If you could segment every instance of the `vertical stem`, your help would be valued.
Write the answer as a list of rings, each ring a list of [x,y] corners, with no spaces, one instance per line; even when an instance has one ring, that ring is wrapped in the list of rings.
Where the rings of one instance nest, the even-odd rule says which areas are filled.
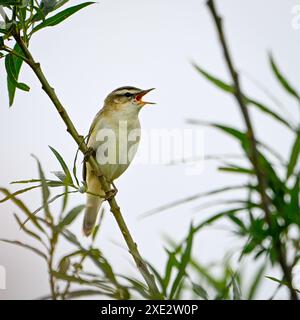
[[[234,89],[234,95],[238,104],[247,128],[249,143],[249,158],[253,166],[258,182],[258,187],[261,199],[262,208],[265,214],[265,219],[270,229],[272,228],[272,223],[269,199],[266,191],[267,189],[267,184],[264,172],[263,171],[259,162],[259,154],[257,148],[256,139],[247,106],[245,103],[241,89],[238,75],[233,64],[228,46],[226,42],[221,19],[216,10],[215,5],[213,0],[208,0],[207,3],[214,21],[222,48],[225,61],[226,61],[227,67],[232,78]],[[290,298],[294,300],[298,299],[296,290],[292,287],[292,271],[286,260],[286,256],[279,237],[277,239],[273,239],[273,243],[278,255],[278,260],[285,278],[289,285],[290,294]]]

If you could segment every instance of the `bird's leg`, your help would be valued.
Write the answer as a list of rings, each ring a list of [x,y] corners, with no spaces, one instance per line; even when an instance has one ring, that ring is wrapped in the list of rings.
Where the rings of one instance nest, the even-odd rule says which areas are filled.
[[[110,182],[110,183],[113,187],[113,189],[109,190],[106,194],[106,200],[110,200],[112,198],[117,194],[118,190],[113,181]]]
[[[96,156],[96,151],[91,147],[87,148],[89,149],[84,153],[84,162],[87,162],[91,156],[95,156],[94,157]]]
[[[111,183],[114,189],[116,195],[118,193],[118,189],[114,183],[113,180]]]

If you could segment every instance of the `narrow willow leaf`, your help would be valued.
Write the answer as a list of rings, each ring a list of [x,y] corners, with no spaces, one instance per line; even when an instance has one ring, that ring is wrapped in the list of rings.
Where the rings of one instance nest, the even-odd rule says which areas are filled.
[[[182,255],[179,267],[177,268],[179,269],[172,286],[171,288],[170,295],[170,299],[173,299],[186,273],[186,268],[190,260],[192,247],[193,239],[195,231],[193,227],[193,225],[191,225],[188,236],[186,240],[186,245],[185,250]]]
[[[164,287],[164,283],[162,278],[158,271],[151,263],[147,262],[147,264],[149,267],[149,268],[153,273],[156,279],[160,285],[162,289]]]
[[[35,238],[36,239],[41,242],[42,242],[42,240],[40,236],[36,233],[30,230],[26,227],[23,224],[19,218],[15,213],[14,216],[18,224],[23,231],[31,237]]]
[[[106,210],[102,207],[100,211],[99,220],[98,224],[95,227],[92,234],[92,242],[94,242],[95,241],[100,229],[100,227],[104,218],[105,211]]]
[[[45,177],[42,167],[39,160],[34,156],[35,160],[36,159],[38,166],[39,175],[41,180],[42,188],[43,209],[44,209],[46,217],[50,219],[51,220],[53,219],[49,209],[48,201],[50,194],[50,193]]]
[[[295,129],[293,127],[288,120],[286,120],[277,113],[269,108],[263,104],[255,100],[249,98],[245,98],[247,103],[249,103],[255,106],[261,111],[269,115],[283,124],[289,128],[293,130]]]
[[[195,231],[198,231],[205,226],[209,225],[210,224],[215,221],[225,217],[229,215],[231,215],[249,208],[243,207],[238,207],[240,208],[236,208],[222,211],[205,220],[199,224],[195,227]]]
[[[214,195],[225,192],[247,188],[249,186],[243,185],[236,185],[232,186],[227,186],[220,188],[214,189],[206,192],[198,193],[195,194],[190,196],[167,204],[151,210],[144,213],[140,215],[140,218],[144,218],[155,214],[162,211],[167,210],[180,205],[209,196]]]
[[[176,258],[176,254],[178,253],[178,248],[173,251],[170,251],[166,250],[168,255],[168,260],[165,268],[165,272],[163,282],[163,286],[164,294],[167,295],[167,291],[170,281],[172,273],[173,270],[179,268],[180,264]]]
[[[300,131],[299,131],[294,142],[291,152],[287,169],[287,173],[286,178],[287,179],[291,176],[297,164],[300,152]]]
[[[44,230],[36,218],[22,201],[11,194],[8,190],[4,188],[0,188],[0,191],[6,195],[8,197],[10,197],[11,201],[20,209],[21,209],[23,213],[27,216],[27,220],[32,222],[40,231],[44,232]]]
[[[285,286],[290,287],[289,283],[285,281],[277,279],[277,278],[269,276],[264,276],[267,278],[273,281]],[[298,292],[299,292],[299,290],[295,290]]]
[[[50,172],[52,173],[62,182],[66,181],[66,176],[64,172],[60,171],[52,171],[54,172]]]
[[[13,105],[16,90],[17,86],[20,90],[29,91],[30,88],[25,84],[19,83],[18,80],[19,75],[23,61],[21,58],[15,56],[10,54],[6,56],[5,63],[6,68],[7,72],[7,86],[9,97],[9,106]],[[12,50],[21,55],[23,54],[22,50],[17,43]]]
[[[132,285],[131,289],[136,291],[137,292],[143,297],[149,300],[151,297],[149,293],[148,294],[148,289],[145,287],[143,283],[138,280],[121,275],[120,276],[120,277],[125,279]]]
[[[210,268],[202,266],[200,263],[193,258],[192,257],[190,264],[193,269],[201,276],[205,278],[205,279],[208,283],[209,284],[218,291],[222,290],[222,289],[224,286],[222,281],[216,278],[209,272],[210,270]]]
[[[72,184],[73,186],[73,181],[71,175],[71,174],[64,160],[57,150],[56,151],[53,147],[49,146],[49,147],[54,154],[57,159],[59,162],[66,176],[65,184]]]
[[[248,295],[247,300],[251,300],[255,298],[255,295],[261,282],[262,277],[263,277],[266,267],[266,265],[262,265],[264,266],[260,267],[255,276],[252,283],[250,288],[249,291]]]
[[[257,108],[264,113],[272,117],[276,120],[277,120],[289,128],[293,130],[293,128],[290,124],[288,120],[285,119],[277,113],[269,108],[265,105],[259,102],[244,95],[243,94],[243,98],[246,105],[250,104],[251,105]],[[216,86],[226,92],[232,94],[234,94],[235,91],[233,86],[215,77],[204,70],[198,66],[194,64],[194,68],[208,80],[211,82]]]
[[[62,220],[59,224],[58,227],[60,229],[62,229],[67,226],[71,224],[82,211],[85,207],[85,205],[80,205],[74,208],[70,211],[67,214]]]
[[[218,168],[219,171],[229,172],[232,173],[243,174],[250,175],[254,175],[254,173],[255,173],[253,169],[250,169],[246,168],[231,164],[228,164],[228,166],[223,166]]]
[[[64,238],[70,242],[71,243],[77,246],[78,248],[83,249],[80,243],[77,238],[73,233],[68,230],[63,230],[62,234]]]
[[[48,206],[52,203],[54,202],[61,197],[62,197],[66,194],[64,193],[60,194],[59,194],[48,200],[47,204]],[[44,209],[44,205],[41,206],[35,210],[32,214],[35,215],[39,212]],[[72,192],[68,192],[71,193],[75,193],[78,191],[70,191]],[[27,220],[23,223],[25,224],[28,220]]]
[[[241,290],[236,280],[236,275],[232,275],[232,280],[231,284],[232,282],[233,295],[233,299],[236,300],[241,300],[242,296],[241,295]]]
[[[50,180],[46,179],[46,182],[49,187],[61,187],[66,185],[60,181],[52,180]],[[10,183],[12,184],[23,184],[41,182],[41,179],[33,179],[29,180],[24,180],[14,181]],[[42,185],[38,186],[41,187],[41,186]]]
[[[34,33],[46,27],[53,26],[54,26],[60,23],[69,17],[74,14],[78,11],[90,5],[96,3],[94,2],[87,2],[80,4],[66,9],[49,18],[45,19],[42,23],[38,24],[33,30],[32,33]]]
[[[289,190],[290,197],[290,201],[289,202],[285,207],[286,223],[295,223],[296,225],[300,225],[300,205],[299,201],[300,187],[300,176],[298,176],[295,180],[294,186]],[[298,245],[294,246],[297,247],[297,246]]]
[[[0,199],[0,203],[2,203],[8,200],[10,200],[16,196],[27,192],[34,189],[41,187],[41,185],[38,185],[30,187],[22,189],[21,189],[13,193],[10,193],[7,189],[1,188],[0,187],[0,191],[1,191],[6,194],[6,197],[2,199]]]
[[[193,290],[197,295],[205,300],[208,300],[208,295],[206,290],[200,285],[192,282],[192,286]]]
[[[85,284],[93,286],[98,285],[102,283],[107,283],[106,281],[94,280],[90,280],[82,278],[77,276],[69,275],[68,274],[55,271],[53,271],[51,272],[54,277],[58,279],[63,280],[70,282],[73,282],[81,284]]]
[[[69,257],[63,257],[59,263],[58,272],[61,274],[66,274],[68,272],[71,262]]]
[[[219,79],[213,76],[197,65],[195,64],[193,64],[194,68],[208,80],[218,87],[224,91],[234,94],[234,89],[232,85],[230,85]]]
[[[24,4],[24,0],[0,0],[0,5],[5,6],[9,6],[13,5],[18,6],[22,6]]]
[[[94,248],[90,248],[92,249],[86,251],[87,254],[98,268],[104,273],[107,278],[117,285],[119,285],[116,279],[115,275],[111,266],[105,258],[104,258],[99,250]]]
[[[114,295],[112,294],[108,294],[107,292],[98,290],[94,290],[86,289],[87,290],[82,289],[81,290],[77,290],[68,292],[66,296],[66,298],[76,298],[88,296],[95,296],[102,295],[107,296],[113,298],[114,298]]]
[[[0,241],[15,245],[20,246],[24,248],[28,249],[33,252],[35,253],[47,261],[47,257],[45,253],[44,253],[40,250],[30,245],[23,243],[19,241],[16,241],[4,239],[0,239]]]
[[[288,81],[283,75],[280,71],[275,62],[274,59],[270,53],[269,58],[270,63],[274,74],[279,82],[282,86],[288,93],[294,97],[299,101],[300,101],[300,97],[298,93],[291,85]]]

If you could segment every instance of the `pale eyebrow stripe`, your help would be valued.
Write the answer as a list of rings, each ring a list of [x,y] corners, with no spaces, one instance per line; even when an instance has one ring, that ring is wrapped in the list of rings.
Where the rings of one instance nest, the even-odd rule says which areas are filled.
[[[113,91],[112,93],[116,94],[120,94],[120,95],[124,94],[128,92],[133,94],[137,93],[142,90],[140,89],[135,87],[131,87],[127,86],[129,87],[121,87]]]

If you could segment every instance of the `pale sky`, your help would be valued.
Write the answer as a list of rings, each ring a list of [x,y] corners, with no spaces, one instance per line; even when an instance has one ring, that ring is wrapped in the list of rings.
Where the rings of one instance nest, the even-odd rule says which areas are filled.
[[[156,0],[104,0],[81,11],[57,27],[42,30],[32,40],[30,48],[36,60],[40,62],[47,77],[64,104],[79,131],[85,135],[93,118],[108,93],[119,86],[130,85],[146,88],[156,87],[150,98],[158,104],[141,111],[140,118],[143,129],[189,129],[194,128],[185,121],[190,118],[226,123],[236,127],[242,127],[241,117],[234,100],[211,85],[198,74],[191,65],[191,61],[196,61],[202,67],[223,79],[229,79],[222,57],[215,30],[204,1]],[[163,212],[143,220],[138,219],[139,214],[166,203],[199,192],[222,186],[241,182],[240,178],[217,171],[216,161],[205,162],[202,174],[194,176],[186,174],[185,166],[143,165],[131,166],[116,183],[119,190],[117,200],[142,255],[160,269],[165,265],[163,234],[179,241],[183,239],[192,220],[197,223],[217,209],[194,210],[202,201],[198,201]],[[268,62],[267,53],[271,51],[280,67],[296,87],[300,82],[298,63],[300,50],[300,30],[292,27],[292,8],[300,2],[295,0],[218,0],[217,5],[225,21],[225,29],[235,63],[242,74],[243,87],[252,96],[267,103],[271,102],[264,94],[248,77],[254,78],[285,104],[294,118],[299,117],[297,107],[293,100],[282,91],[272,74]],[[31,87],[30,93],[17,91],[14,106],[9,110],[3,61],[0,62],[0,135],[1,160],[0,187],[8,187],[12,180],[38,177],[36,164],[30,153],[39,158],[48,177],[60,167],[48,148],[48,144],[57,149],[71,165],[77,147],[65,130],[64,125],[30,69],[26,65],[22,70],[20,79]],[[0,243],[0,264],[7,269],[7,290],[0,290],[0,299],[14,299],[36,298],[49,292],[46,268],[40,258],[23,249]],[[228,229],[228,224],[221,223],[216,226],[208,228],[197,236],[193,254],[203,263],[220,261],[228,251],[237,250],[240,244]],[[112,215],[107,213],[98,242],[100,248],[118,272],[137,274]],[[288,153],[291,141],[288,131],[264,116],[253,113],[258,136],[277,148],[284,156]],[[204,155],[239,152],[238,146],[227,137],[206,127],[204,131]],[[13,212],[20,213],[11,203],[0,204],[0,238],[18,239],[31,242],[27,236],[23,235],[14,221]],[[22,197],[33,211],[40,205],[40,193],[32,192]],[[265,279],[260,298],[268,298],[274,285]],[[80,194],[71,198],[69,207],[84,203],[85,197]],[[81,239],[81,215],[71,229]],[[71,247],[63,241],[60,246],[61,255],[66,253]],[[277,276],[276,270],[271,270],[272,275]],[[71,1],[75,4],[81,1]]]

